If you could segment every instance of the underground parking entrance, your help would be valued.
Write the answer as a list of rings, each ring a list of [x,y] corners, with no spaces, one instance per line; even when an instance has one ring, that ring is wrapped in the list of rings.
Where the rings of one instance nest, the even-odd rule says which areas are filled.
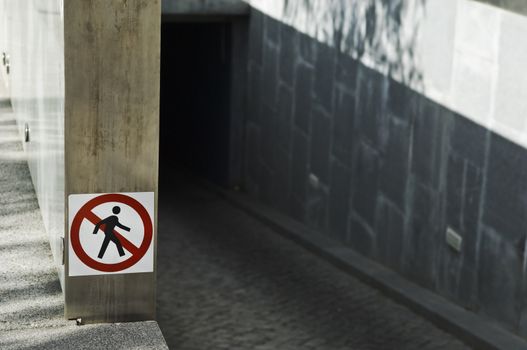
[[[220,17],[207,16],[195,17],[165,16],[162,23],[161,46],[160,154],[160,194],[169,189],[176,173],[183,171],[224,187],[235,187],[240,185],[242,174],[243,128],[247,58],[247,43],[248,19],[242,16]]]

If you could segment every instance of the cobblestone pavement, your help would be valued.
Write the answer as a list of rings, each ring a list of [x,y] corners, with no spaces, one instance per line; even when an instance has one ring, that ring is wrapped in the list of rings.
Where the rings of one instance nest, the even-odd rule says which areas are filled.
[[[386,349],[467,349],[465,345],[451,335],[442,331],[426,320],[304,249],[282,237],[263,224],[231,206],[225,201],[185,179],[173,179],[173,183],[183,183],[182,187],[169,190],[161,186],[159,228],[158,273],[158,320],[170,349]]]

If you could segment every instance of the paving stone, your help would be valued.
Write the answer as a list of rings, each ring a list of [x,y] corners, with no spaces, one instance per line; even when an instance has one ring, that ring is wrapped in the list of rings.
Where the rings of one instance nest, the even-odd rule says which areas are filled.
[[[158,315],[159,323],[170,348],[185,350],[190,349],[322,349],[437,349],[468,349],[460,341],[435,327],[431,323],[302,248],[278,235],[266,226],[231,206],[211,193],[196,186],[189,179],[172,176],[167,183],[161,182],[159,217],[158,284]]]

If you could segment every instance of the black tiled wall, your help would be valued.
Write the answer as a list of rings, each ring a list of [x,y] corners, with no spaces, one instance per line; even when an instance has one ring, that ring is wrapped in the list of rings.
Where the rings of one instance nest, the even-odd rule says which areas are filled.
[[[471,310],[494,318],[510,329],[525,334],[519,327],[523,308],[523,274],[525,235],[527,220],[527,151],[382,74],[367,67],[347,55],[253,9],[250,28],[249,95],[246,134],[246,187],[251,194],[308,225],[428,288]],[[461,253],[457,253],[444,243],[447,226],[456,230],[464,239]]]

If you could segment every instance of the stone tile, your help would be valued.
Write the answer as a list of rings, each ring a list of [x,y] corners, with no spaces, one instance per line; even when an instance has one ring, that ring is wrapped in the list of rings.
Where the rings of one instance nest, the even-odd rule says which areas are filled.
[[[441,221],[441,209],[439,201],[439,197],[437,193],[427,188],[415,183],[413,187],[412,201],[411,206],[412,210],[406,230],[403,252],[404,261],[403,262],[404,274],[411,279],[428,288],[435,289],[436,285],[438,271],[436,265],[436,260],[439,244],[444,244],[443,236],[445,228]]]
[[[446,205],[447,225],[458,231],[461,231],[463,226],[462,222],[464,194],[464,187],[465,161],[454,154],[450,154],[448,158],[448,162],[446,194]]]
[[[439,250],[437,289],[440,294],[446,297],[454,302],[474,311],[478,311],[477,288],[477,278],[478,272],[474,265],[466,263],[463,254],[455,251],[450,247],[443,243]]]
[[[447,225],[452,228],[463,238],[462,249],[460,253],[456,252],[444,244],[440,246],[439,263],[440,275],[438,288],[442,294],[448,296],[458,303],[472,310],[478,310],[477,292],[479,225],[479,204],[482,187],[482,172],[471,164],[451,154],[449,160],[446,203]]]
[[[383,131],[383,110],[384,90],[385,79],[378,73],[374,72],[367,68],[361,66],[358,89],[359,89],[358,95],[357,118],[358,123],[356,129],[373,147],[378,148],[380,141],[380,136]]]
[[[338,53],[336,57],[337,57],[336,73],[336,81],[340,83],[345,86],[348,91],[354,92],[356,91],[357,83],[357,72],[359,64],[357,60],[353,58],[348,54],[344,53]]]
[[[260,176],[258,180],[259,190],[258,194],[261,201],[266,204],[271,206],[276,204],[273,199],[273,186],[274,178],[273,180],[274,175],[272,171],[265,164],[261,164],[260,169]]]
[[[354,127],[355,111],[355,97],[347,92],[337,90],[336,112],[333,116],[333,138],[332,151],[334,156],[344,164],[349,165],[352,157],[352,146],[355,139]]]
[[[301,222],[305,222],[306,220],[306,207],[305,198],[300,198],[302,199],[297,198],[294,194],[291,197],[290,211],[290,215],[295,219]]]
[[[317,108],[313,110],[312,120],[311,154],[310,160],[311,168],[311,172],[315,174],[323,183],[328,184],[329,182],[329,170],[330,150],[331,122],[329,118],[320,111],[321,110]]]
[[[292,138],[293,116],[293,95],[290,89],[284,85],[280,85],[278,96],[277,109],[278,124],[277,126],[276,135],[279,146],[287,152],[291,149]]]
[[[451,149],[478,167],[483,169],[484,165],[486,148],[488,140],[488,130],[460,115],[454,114],[452,128],[451,126],[450,145]]]
[[[274,207],[283,212],[289,212],[290,194],[290,185],[291,175],[290,177],[291,160],[288,153],[284,150],[278,149],[276,152],[276,167],[274,171],[274,179],[272,193],[273,198],[272,200]]]
[[[350,218],[348,238],[347,243],[355,250],[361,254],[367,257],[371,257],[374,253],[374,248],[375,242],[374,233],[370,227],[366,223],[354,216]]]
[[[256,123],[259,123],[260,119],[262,102],[261,97],[261,79],[262,71],[260,67],[255,64],[251,62],[249,65],[248,78],[249,83],[248,90],[248,114],[247,119]]]
[[[351,171],[346,167],[342,165],[337,161],[332,161],[331,184],[329,194],[329,231],[331,236],[341,241],[345,241],[347,234],[348,217],[351,198],[351,193],[350,189],[351,181]]]
[[[422,98],[420,112],[415,118],[413,129],[412,172],[420,182],[435,189],[439,188],[442,179],[446,174],[446,170],[442,164],[444,156],[447,152],[444,141],[449,119],[447,112],[443,113],[444,109],[435,103]]]
[[[328,112],[333,112],[333,97],[334,83],[336,60],[336,56],[335,49],[325,44],[318,44],[317,55],[315,70],[314,92],[316,101]]]
[[[407,124],[399,122],[394,119],[390,120],[389,134],[387,146],[382,158],[380,180],[380,187],[383,194],[393,202],[401,211],[405,211],[407,181],[409,177],[409,162],[411,142],[411,132]]]
[[[264,45],[264,60],[262,74],[262,92],[261,90],[263,102],[270,107],[275,108],[276,103],[277,99],[277,91],[279,83],[278,74],[278,51],[276,48],[269,45]]]
[[[402,261],[402,253],[404,237],[404,224],[405,220],[402,212],[386,201],[382,200],[378,204],[376,219],[376,228],[375,226],[376,236],[377,257],[385,266],[397,271],[401,271]]]
[[[352,174],[353,180],[353,195],[352,206],[359,216],[365,220],[369,225],[373,227],[375,222],[375,212],[379,183],[379,162],[378,153],[370,147],[364,144],[361,144],[358,150],[357,160],[354,165]]]
[[[260,145],[260,154],[264,163],[272,170],[276,169],[276,153],[278,149],[278,145],[275,139],[276,132],[279,123],[277,113],[267,105],[264,105],[262,110],[261,123],[261,137],[259,145]]]
[[[308,225],[316,229],[320,232],[324,234],[327,230],[328,224],[328,201],[329,203],[328,195],[324,189],[320,187],[315,188],[310,184],[308,183],[307,199],[306,204],[306,213],[307,211],[306,220]]]
[[[247,141],[247,151],[246,155],[247,173],[249,177],[252,181],[257,182],[260,178],[260,174],[259,149],[260,135],[259,130],[257,126],[251,123],[249,123],[246,128],[247,136],[246,143]]]
[[[251,7],[251,11],[249,25],[249,58],[257,64],[261,66],[263,61],[264,25],[264,14],[257,10]]]
[[[478,272],[479,268],[475,266],[463,259],[459,272],[458,283],[456,290],[457,293],[456,298],[456,302],[469,310],[476,312],[478,311],[480,306],[478,298]]]
[[[418,108],[419,100],[423,100],[425,97],[420,96],[405,85],[390,78],[388,92],[388,110],[399,119],[411,121],[418,115]]]
[[[281,80],[291,87],[293,86],[294,82],[295,65],[297,61],[298,51],[298,33],[295,28],[286,25],[282,25],[280,31],[280,41],[281,39],[280,56],[279,71]]]
[[[527,152],[521,147],[516,145],[496,134],[492,134],[490,145],[490,150],[485,193],[486,191],[483,216],[483,220],[486,225],[490,226],[513,242],[525,236],[525,227],[527,227],[527,177]]]
[[[302,60],[309,64],[314,65],[316,61],[318,44],[316,40],[307,35],[302,33],[303,34],[299,34],[298,39],[299,50],[300,56]]]
[[[265,22],[265,37],[268,42],[273,44],[274,45],[279,45],[280,41],[279,40],[280,38],[279,33],[280,35],[280,30],[283,25],[271,16],[265,15],[264,24]]]
[[[483,178],[483,174],[482,170],[474,166],[470,163],[465,164],[465,179],[464,198],[463,221],[463,230],[472,236],[476,235],[480,217],[480,203],[482,195]]]
[[[513,325],[517,326],[519,320],[521,295],[522,263],[522,250],[520,250],[516,241],[511,241],[508,237],[504,236],[490,228],[483,228],[480,249],[479,283],[478,287],[481,306],[483,312],[492,317],[500,321],[509,327]]]
[[[291,175],[291,187],[292,193],[300,202],[305,202],[306,197],[306,193],[308,173],[308,159],[309,155],[308,150],[308,139],[299,131],[295,130],[293,134],[292,162]]]
[[[295,93],[294,112],[295,125],[296,125],[305,132],[309,133],[310,116],[312,107],[312,95],[313,73],[313,69],[305,64],[299,64],[296,68],[296,77],[294,93]]]

